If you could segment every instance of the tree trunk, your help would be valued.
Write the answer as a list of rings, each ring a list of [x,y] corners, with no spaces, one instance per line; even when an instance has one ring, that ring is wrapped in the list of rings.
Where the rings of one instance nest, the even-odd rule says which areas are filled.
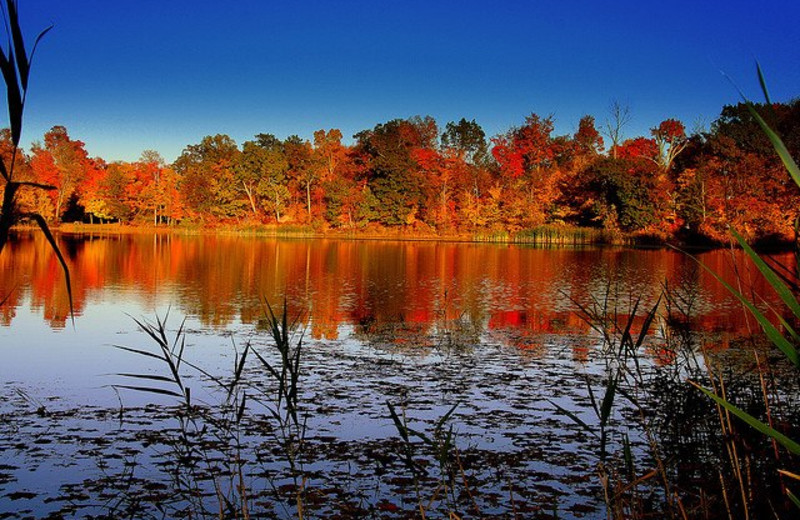
[[[254,219],[258,218],[256,206],[254,200],[254,196],[251,188],[243,181],[242,184],[251,206],[252,211]]]
[[[53,220],[56,225],[59,221],[60,223],[61,203],[61,195],[59,192],[59,194],[56,201],[56,206],[54,212],[54,216]]]

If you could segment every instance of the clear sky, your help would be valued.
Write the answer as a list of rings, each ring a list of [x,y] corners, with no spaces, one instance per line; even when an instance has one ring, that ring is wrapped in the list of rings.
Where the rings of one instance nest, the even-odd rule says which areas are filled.
[[[754,65],[759,59],[775,99],[784,101],[800,96],[800,2],[794,1],[547,1],[452,1],[154,0],[19,0],[22,23],[30,39],[50,22],[56,26],[41,43],[34,62],[23,134],[24,144],[37,140],[53,125],[66,125],[71,137],[84,141],[90,154],[110,160],[136,160],[143,149],[156,149],[169,161],[207,134],[226,133],[240,143],[262,132],[311,138],[314,129],[339,127],[346,137],[394,118],[431,114],[443,126],[459,118],[476,119],[490,137],[522,123],[526,114],[554,115],[558,134],[573,133],[582,114],[592,114],[601,122],[607,118],[609,103],[615,99],[630,106],[633,119],[624,134],[641,135],[667,117],[680,118],[690,130],[699,121],[707,124],[715,119],[723,105],[738,102],[738,93],[723,71],[752,98],[761,100]]]

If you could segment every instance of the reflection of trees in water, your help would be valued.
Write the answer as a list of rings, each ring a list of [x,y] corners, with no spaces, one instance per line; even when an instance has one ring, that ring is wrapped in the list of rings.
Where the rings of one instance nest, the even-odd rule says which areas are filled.
[[[314,338],[336,339],[341,324],[359,324],[366,316],[383,323],[415,323],[426,335],[440,335],[459,321],[476,332],[515,330],[520,342],[535,341],[535,335],[584,333],[588,330],[575,319],[570,301],[601,295],[610,284],[621,294],[655,294],[665,279],[694,288],[698,294],[691,319],[693,329],[748,332],[741,310],[730,303],[730,296],[705,276],[686,269],[691,260],[673,252],[614,249],[539,249],[504,245],[328,240],[284,240],[214,236],[142,235],[64,236],[60,239],[74,274],[74,298],[76,313],[81,314],[89,301],[108,301],[115,290],[151,309],[158,302],[172,306],[212,327],[225,327],[236,320],[253,324],[262,314],[263,298],[275,303],[286,297],[293,313],[304,316]],[[4,275],[0,283],[0,297],[9,296],[1,317],[7,325],[26,298],[55,327],[63,326],[70,307],[56,259],[50,256],[42,236],[23,234],[9,244],[0,261]],[[728,252],[705,254],[704,261],[717,272],[730,272]]]

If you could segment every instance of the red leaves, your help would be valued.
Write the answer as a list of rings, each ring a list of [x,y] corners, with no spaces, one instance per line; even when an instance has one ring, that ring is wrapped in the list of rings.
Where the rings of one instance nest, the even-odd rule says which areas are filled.
[[[651,132],[654,138],[663,140],[670,143],[674,142],[678,140],[682,140],[686,138],[685,126],[680,121],[673,119],[667,119],[660,123],[658,127],[652,129]]]
[[[634,139],[628,139],[617,148],[616,153],[618,158],[623,159],[643,159],[656,160],[659,154],[659,149],[654,139],[650,139],[642,137],[638,137]]]

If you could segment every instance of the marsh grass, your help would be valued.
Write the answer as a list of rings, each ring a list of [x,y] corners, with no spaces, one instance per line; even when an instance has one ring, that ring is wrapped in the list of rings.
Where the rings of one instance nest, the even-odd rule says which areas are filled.
[[[662,306],[663,292],[656,297],[655,302],[637,323],[642,301],[640,297],[628,300],[627,312],[623,312],[619,296],[608,285],[601,297],[593,297],[587,302],[572,301],[580,316],[600,337],[605,370],[597,390],[593,381],[587,376],[585,380],[590,409],[595,418],[591,421],[551,400],[547,400],[559,413],[567,417],[597,440],[597,472],[606,505],[607,516],[612,519],[639,518],[652,510],[652,491],[643,491],[643,487],[661,488],[660,497],[661,507],[656,508],[667,518],[679,518],[676,512],[682,509],[680,499],[672,488],[668,471],[663,459],[660,442],[655,433],[646,405],[653,400],[652,385],[648,378],[649,371],[643,368],[640,361],[645,343],[650,337],[652,327]],[[636,460],[630,437],[634,434],[642,440],[648,461],[640,462]],[[620,410],[619,399],[625,399],[627,409],[634,411],[623,420]],[[642,463],[649,465],[639,470]],[[614,451],[609,450],[613,440]]]
[[[603,244],[622,244],[630,242],[625,238],[608,230],[553,224],[546,224],[536,227],[513,232],[505,230],[476,232],[472,237],[475,242],[531,244],[553,246],[565,246]]]
[[[475,513],[480,515],[480,509],[475,501],[456,446],[456,434],[451,419],[459,403],[454,405],[444,414],[435,421],[432,429],[427,432],[410,427],[404,407],[399,414],[393,403],[387,402],[387,407],[401,442],[401,450],[399,455],[406,469],[412,476],[417,502],[417,510],[421,518],[425,520],[436,502],[440,500],[444,503],[450,519],[460,519],[459,496],[459,485],[463,486],[463,491],[468,495]],[[417,461],[418,443],[431,452],[436,463],[437,474],[433,477],[434,485],[429,497],[426,497],[422,477],[431,477],[425,465]]]
[[[533,228],[522,230],[512,235],[511,241],[517,243],[528,243],[550,245],[561,245],[608,244],[620,243],[620,237],[615,236],[611,231],[599,229],[571,226],[555,225],[544,225]]]
[[[174,502],[184,504],[182,513],[204,517],[233,518],[249,518],[253,507],[250,485],[254,461],[245,459],[244,452],[248,449],[243,440],[247,435],[243,422],[247,414],[266,413],[266,433],[271,436],[287,464],[294,491],[294,511],[285,510],[286,517],[305,518],[306,477],[303,470],[306,424],[299,397],[302,362],[302,331],[295,337],[299,320],[289,320],[285,303],[281,315],[276,315],[269,304],[265,302],[265,318],[272,341],[278,353],[278,361],[271,362],[267,354],[259,352],[248,343],[240,351],[233,342],[234,362],[230,376],[220,377],[185,359],[186,347],[185,319],[174,333],[168,332],[168,315],[153,322],[133,318],[138,328],[148,336],[155,348],[137,348],[118,345],[117,349],[155,360],[166,369],[166,373],[118,373],[127,382],[113,385],[116,390],[140,392],[177,399],[179,406],[173,409],[173,417],[177,424],[176,432],[166,441],[172,451],[167,468],[178,496]],[[193,397],[191,382],[198,377],[220,390],[221,400],[213,403],[199,402]],[[257,384],[246,377],[252,356],[272,379],[273,385]],[[265,470],[278,504],[283,502],[279,473]]]
[[[168,331],[168,313],[163,319],[157,316],[155,322],[133,318],[139,329],[145,333],[156,347],[154,350],[117,345],[117,349],[155,360],[167,369],[167,374],[139,373],[122,373],[116,374],[128,382],[112,385],[116,390],[141,392],[178,399],[179,406],[172,412],[178,428],[165,440],[172,452],[164,469],[170,474],[176,496],[173,501],[181,514],[193,513],[201,517],[248,518],[249,502],[242,461],[241,426],[246,404],[246,393],[241,387],[242,371],[250,349],[247,345],[242,352],[236,351],[233,376],[228,382],[184,359],[186,347],[185,319],[173,334]],[[223,390],[224,400],[214,404],[194,401],[187,370],[211,382]]]
[[[302,415],[299,388],[301,380],[303,342],[304,331],[299,330],[300,317],[289,320],[286,300],[284,300],[282,313],[277,317],[269,303],[265,301],[265,319],[269,333],[279,354],[278,363],[271,363],[257,351],[252,351],[277,385],[277,389],[274,394],[263,396],[270,400],[266,407],[278,428],[276,439],[289,466],[294,486],[296,514],[300,520],[305,517],[306,478],[303,467],[302,459],[306,445],[307,416]]]
[[[791,281],[800,275],[800,263],[796,272],[792,273],[786,269],[776,269],[769,265],[744,239],[736,230],[732,228],[731,233],[737,245],[743,249],[749,259],[768,283],[785,306],[783,310],[771,309],[768,315],[759,308],[760,298],[747,297],[741,290],[725,280],[695,257],[698,264],[730,292],[755,319],[769,342],[777,348],[796,369],[800,368],[800,356],[798,349],[800,334],[794,328],[800,321],[800,303],[797,298],[797,285]],[[770,396],[763,378],[764,368],[756,352],[757,366],[765,408],[766,418],[758,418],[733,403],[726,390],[724,377],[714,373],[714,366],[708,365],[712,383],[711,387],[705,387],[694,381],[689,382],[718,405],[720,427],[729,439],[735,430],[734,417],[773,441],[775,445],[775,459],[782,461],[778,444],[792,456],[800,456],[800,442],[776,428],[770,410]],[[771,142],[792,181],[800,188],[800,169],[778,134],[772,130],[753,103],[741,94],[751,115]],[[741,462],[736,442],[727,442],[729,458],[736,472],[742,504],[743,518],[750,518],[753,486],[749,473],[748,461]],[[800,478],[793,471],[778,470],[786,498],[800,510],[800,501],[788,484],[796,484]],[[758,78],[768,107],[772,104],[762,69],[757,65]],[[795,221],[795,235],[800,236],[800,216]],[[800,248],[796,252],[796,258],[800,258]],[[726,506],[730,505],[726,494]]]

